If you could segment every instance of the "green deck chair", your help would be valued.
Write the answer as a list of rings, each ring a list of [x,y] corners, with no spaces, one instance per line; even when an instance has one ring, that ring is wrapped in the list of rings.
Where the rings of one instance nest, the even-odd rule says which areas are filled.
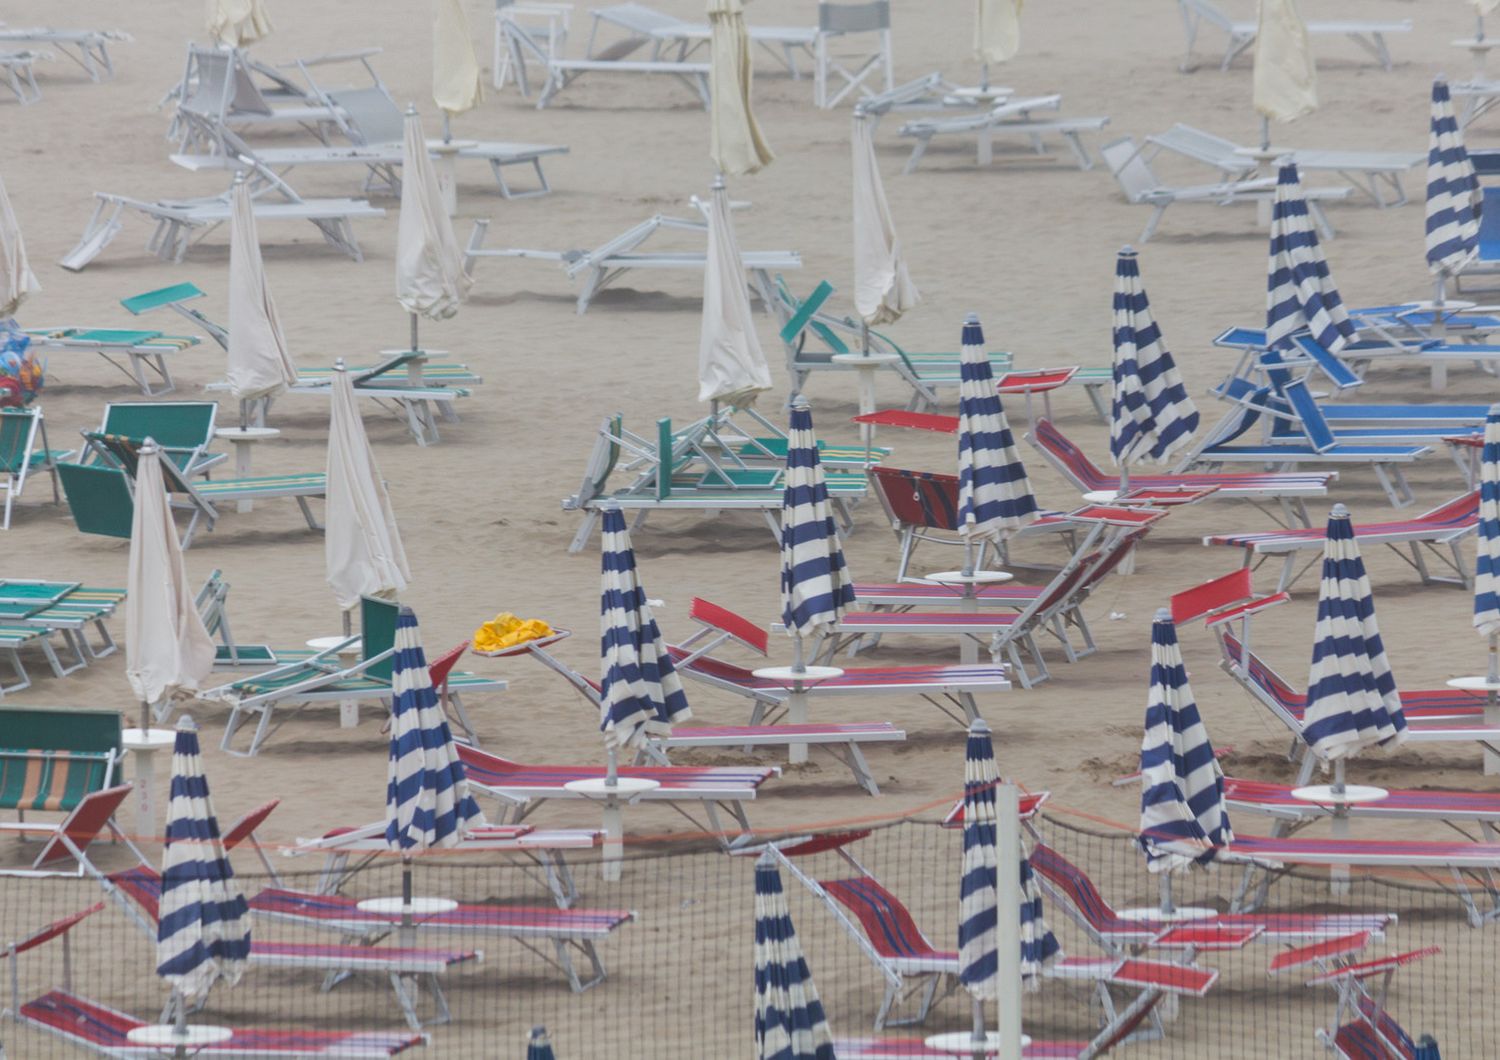
[[[60,503],[57,463],[73,455],[71,450],[51,450],[48,446],[44,421],[40,408],[0,408],[0,466],[5,494],[3,521],[0,529],[9,530],[13,504],[23,491],[28,474],[33,471],[48,473],[52,478],[54,503]]]

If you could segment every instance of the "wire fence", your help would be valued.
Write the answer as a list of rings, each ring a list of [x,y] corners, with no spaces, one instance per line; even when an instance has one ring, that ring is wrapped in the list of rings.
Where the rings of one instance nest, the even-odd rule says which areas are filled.
[[[558,922],[557,896],[536,864],[470,856],[426,856],[414,865],[414,893],[507,910],[510,932],[414,930],[412,938],[357,939],[331,927],[256,915],[253,946],[291,962],[284,950],[359,941],[385,948],[401,944],[476,955],[403,987],[422,1020],[437,1014],[436,982],[452,1020],[424,1026],[426,1056],[523,1057],[530,1027],[547,1026],[558,1058],[752,1056],[754,857],[731,857],[704,840],[694,845],[633,845],[618,882],[604,882],[596,860],[571,855],[567,865],[578,892],[564,921],[588,923],[601,937],[586,940]],[[912,1038],[971,1027],[968,997],[920,971],[922,961],[898,962],[900,990],[884,1028],[874,1026],[893,979],[870,955],[869,939],[826,883],[869,875],[910,912],[910,926],[893,919],[875,947],[903,947],[955,951],[961,833],[926,820],[878,825],[840,849],[792,859],[783,876],[794,922],[836,1037]],[[157,1020],[169,995],[156,975],[149,915],[120,887],[101,888],[96,878],[0,880],[0,946],[103,899],[105,905],[66,936],[13,958],[5,978],[7,1009],[15,992],[23,1019],[0,1024],[0,1038],[13,1058],[85,1055],[65,1034],[104,1033],[90,1023],[108,1009],[148,1023]],[[1333,895],[1327,874],[1297,873],[1276,879],[1262,908],[1270,912],[1394,914],[1396,920],[1351,959],[1360,960],[1436,947],[1437,952],[1366,987],[1413,1037],[1433,1034],[1446,1058],[1494,1056],[1500,1025],[1492,984],[1500,967],[1495,928],[1471,928],[1449,880],[1411,875],[1353,877],[1346,895]],[[1330,1055],[1318,1035],[1337,1026],[1336,988],[1305,983],[1321,969],[1312,962],[1272,975],[1271,960],[1297,942],[1265,933],[1241,948],[1193,954],[1147,946],[1139,956],[1162,963],[1189,960],[1219,974],[1204,994],[1165,1001],[1121,1053],[1147,1057],[1314,1057]],[[189,1022],[246,1028],[410,1033],[388,971],[335,976],[325,967],[267,966],[257,959],[237,986],[218,985]],[[1025,1031],[1035,1039],[1086,1042],[1140,994],[1139,971],[1126,967],[1103,985],[1087,972],[1054,969],[1023,995]],[[1087,875],[1114,910],[1155,906],[1160,895],[1131,838],[1052,813],[1033,820],[1028,846],[1040,841]],[[340,881],[338,896],[354,899],[401,894],[400,862],[384,858],[337,882],[322,870],[238,875],[259,910],[282,889],[314,893]],[[1225,911],[1241,872],[1226,866],[1174,877],[1174,902]],[[1051,889],[1045,915],[1070,959],[1109,955]],[[95,846],[93,858],[105,874],[129,867],[124,848]],[[596,957],[607,974],[599,984],[574,992],[568,971],[586,986]],[[917,1024],[895,1025],[919,1016],[927,986],[936,988],[929,1011]],[[301,869],[305,861],[273,858],[273,865]],[[240,868],[261,867],[239,850]],[[60,997],[103,1009],[56,1004]]]

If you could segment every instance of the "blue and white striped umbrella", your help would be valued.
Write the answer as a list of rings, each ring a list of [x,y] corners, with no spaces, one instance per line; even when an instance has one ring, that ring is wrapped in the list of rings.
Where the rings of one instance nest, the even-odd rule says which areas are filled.
[[[1315,341],[1334,354],[1357,336],[1331,277],[1309,214],[1295,162],[1287,161],[1280,168],[1274,199],[1270,233],[1266,330],[1268,345],[1273,348],[1290,347],[1293,335],[1307,329]]]
[[[545,1027],[539,1026],[532,1028],[529,1034],[526,1060],[555,1060],[555,1054]]]
[[[1394,743],[1404,737],[1407,724],[1379,631],[1371,587],[1345,505],[1334,505],[1327,527],[1312,657],[1302,735],[1316,756],[1327,761],[1350,757],[1370,745]]]
[[[959,943],[959,980],[977,1000],[994,1000],[998,991],[998,872],[996,786],[1000,779],[988,725],[981,718],[971,722],[966,746],[963,821],[963,864],[960,882]],[[1032,981],[1059,952],[1059,944],[1043,919],[1041,892],[1026,857],[1019,858],[1020,886],[1020,967],[1023,978]]]
[[[783,492],[780,580],[783,622],[789,634],[799,638],[813,636],[821,629],[835,629],[848,605],[855,600],[853,586],[836,530],[809,406],[801,399],[791,408]]]
[[[1428,266],[1432,272],[1451,275],[1464,266],[1475,254],[1478,248],[1479,218],[1482,194],[1459,127],[1454,115],[1448,84],[1437,79],[1432,85],[1428,160],[1427,166],[1426,236],[1425,243]]]
[[[754,931],[754,1030],[757,1060],[835,1060],[832,1035],[793,924],[780,873],[773,855],[767,852],[758,859],[755,866]]]
[[[386,804],[386,842],[397,853],[456,846],[466,830],[484,824],[484,818],[469,790],[462,763],[458,760],[449,726],[431,682],[416,617],[410,607],[402,606],[397,615],[392,672],[393,695]]]
[[[601,578],[601,728],[608,746],[615,748],[643,746],[650,736],[669,734],[674,723],[692,717],[683,686],[663,642],[639,576],[623,512],[615,506],[603,510]]]
[[[1480,468],[1480,499],[1477,535],[1477,558],[1474,583],[1474,626],[1482,636],[1495,637],[1500,634],[1500,404],[1491,405],[1486,422]]]
[[[1170,610],[1157,611],[1152,627],[1150,683],[1140,761],[1142,792],[1140,823],[1141,845],[1151,872],[1169,871],[1214,860],[1216,850],[1234,839],[1224,801],[1224,778],[1192,693]]]
[[[1111,414],[1111,453],[1117,465],[1126,466],[1147,461],[1164,462],[1190,442],[1200,417],[1153,317],[1142,281],[1136,252],[1127,245],[1118,253],[1113,304],[1113,396]]]
[[[961,345],[958,438],[959,493],[958,508],[960,531],[968,536],[991,537],[1022,528],[1037,517],[1038,508],[1025,467],[1018,454],[997,389],[978,317],[971,314],[963,325]]]
[[[157,972],[187,1004],[196,1004],[219,979],[234,986],[243,972],[250,950],[251,929],[247,905],[224,849],[200,755],[196,724],[186,715],[179,719],[172,760],[168,816],[158,911]]]

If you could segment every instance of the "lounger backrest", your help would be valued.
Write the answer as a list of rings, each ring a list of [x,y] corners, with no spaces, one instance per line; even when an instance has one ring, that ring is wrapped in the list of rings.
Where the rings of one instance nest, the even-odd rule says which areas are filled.
[[[1364,382],[1344,360],[1329,351],[1309,335],[1297,336],[1294,340],[1298,348],[1314,362],[1327,378],[1331,382],[1341,390],[1362,386]]]
[[[1439,525],[1459,527],[1477,525],[1479,508],[1480,491],[1476,489],[1454,498],[1419,516],[1417,521]]]
[[[59,477],[77,528],[82,532],[129,540],[131,536],[133,517],[133,498],[127,474],[119,468],[84,464],[58,463]]]
[[[828,363],[834,354],[849,352],[849,347],[833,329],[818,319],[819,312],[835,290],[827,280],[822,281],[807,298],[799,303],[778,275],[779,303],[786,317],[779,334],[791,362],[799,360]],[[812,331],[828,347],[828,351],[807,351],[805,347],[807,331]]]
[[[910,527],[956,531],[958,526],[958,476],[940,473],[909,470],[876,465],[870,468],[872,485],[887,515],[898,530]]]
[[[213,442],[218,406],[216,402],[110,402],[98,432],[140,440],[150,437],[166,450],[187,450],[197,452]]]
[[[234,823],[221,837],[224,849],[230,851],[251,836],[279,805],[280,799],[274,799],[251,810]]]
[[[1247,598],[1253,594],[1252,571],[1247,567],[1242,567],[1222,576],[1170,596],[1170,606],[1173,622],[1179,626]]]
[[[13,476],[23,477],[30,464],[40,412],[34,408],[0,408],[0,473],[7,473]]]
[[[1483,194],[1478,242],[1478,260],[1485,262],[1500,261],[1500,187],[1484,187]]]
[[[13,957],[33,949],[65,934],[83,920],[104,908],[106,902],[100,901],[85,909],[50,923],[24,939],[5,949]]]
[[[1083,492],[1095,491],[1106,487],[1110,481],[1104,474],[1083,452],[1078,446],[1065,437],[1049,419],[1043,418],[1037,420],[1028,439],[1063,474],[1068,478]]]
[[[451,672],[456,664],[470,646],[470,642],[466,640],[435,659],[429,666],[429,678],[433,686],[438,692],[440,696],[445,693],[447,681]]]
[[[872,0],[862,3],[834,3],[827,0],[821,0],[818,6],[819,30],[824,33],[864,32],[889,29],[891,25],[889,0]]]
[[[59,837],[64,837],[80,851],[84,851],[106,826],[125,799],[135,788],[127,784],[92,792],[83,798],[60,825],[58,835],[47,840],[35,863],[39,866],[75,857]]]
[[[1331,1043],[1341,1060],[1400,1060],[1384,1044],[1373,1026],[1361,1018],[1338,1027]]]
[[[1297,416],[1303,431],[1313,449],[1321,453],[1337,446],[1337,441],[1314,397],[1310,393],[1304,380],[1296,380],[1283,387],[1283,394]]]
[[[182,282],[119,300],[120,304],[133,315],[140,315],[148,311],[205,296],[204,292],[191,282]]]
[[[1053,848],[1038,842],[1033,848],[1029,859],[1032,868],[1062,895],[1068,905],[1094,931],[1103,933],[1117,925],[1120,919],[1085,873],[1071,863]]]
[[[1249,160],[1235,153],[1238,146],[1233,142],[1200,129],[1181,123],[1177,123],[1164,133],[1148,137],[1149,141],[1183,156],[1215,166],[1227,166],[1238,171],[1249,167]]]
[[[1296,691],[1272,668],[1252,651],[1246,651],[1237,637],[1225,630],[1219,639],[1227,662],[1234,666],[1248,680],[1277,704],[1284,712],[1295,720],[1300,720],[1305,709],[1305,695]]]
[[[847,879],[817,881],[823,889],[853,914],[875,951],[884,958],[931,956],[936,951],[917,926],[909,910],[888,890],[871,876],[861,876]]]
[[[1100,148],[1101,156],[1129,202],[1139,202],[1163,186],[1131,137],[1125,137],[1104,145]]]
[[[392,652],[400,605],[376,597],[362,596],[360,605],[361,611],[361,650],[363,660],[373,659],[382,654]],[[395,656],[391,654],[384,659],[368,667],[364,672],[365,676],[385,680],[391,679]]]
[[[576,498],[577,506],[582,508],[605,492],[608,479],[617,465],[620,454],[619,438],[623,425],[623,416],[617,413],[603,422],[596,437],[588,459],[583,480]]]
[[[764,656],[768,654],[769,640],[767,632],[742,616],[726,608],[695,596],[690,603],[689,617],[715,631],[725,634]]]
[[[1399,1060],[1415,1060],[1417,1045],[1390,1013],[1379,1004],[1376,999],[1368,996],[1361,996],[1357,1002],[1360,1014],[1375,1030],[1380,1040]]]
[[[801,857],[829,851],[840,850],[854,842],[867,837],[873,832],[869,829],[853,830],[854,831],[829,832],[811,836],[791,843],[777,843],[776,847],[779,852],[787,857]]]
[[[343,111],[350,130],[351,138],[359,145],[378,145],[400,143],[404,140],[404,119],[400,108],[383,87],[377,84],[365,87],[340,90],[330,94],[331,101]]]

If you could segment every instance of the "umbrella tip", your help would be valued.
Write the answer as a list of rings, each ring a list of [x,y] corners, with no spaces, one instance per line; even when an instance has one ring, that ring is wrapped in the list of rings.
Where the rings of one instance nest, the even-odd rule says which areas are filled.
[[[990,734],[991,730],[987,722],[982,718],[975,718],[970,724],[968,729],[969,735],[985,735]]]
[[[1342,503],[1336,503],[1331,510],[1331,517],[1336,518],[1349,518],[1350,512],[1346,505]]]
[[[346,365],[344,359],[341,357],[336,359],[334,367],[334,371],[342,373],[347,371]]]
[[[199,731],[199,727],[191,715],[184,712],[179,718],[176,725],[176,730],[180,732],[188,732],[195,733]]]
[[[721,171],[716,173],[711,183],[711,190],[716,191],[724,190],[727,186],[724,175]]]
[[[1129,244],[1125,244],[1120,250],[1118,255],[1123,256],[1136,256],[1137,252],[1133,246]]]
[[[414,102],[409,101],[405,113],[408,116],[415,116],[417,113],[417,109]]]
[[[980,320],[977,313],[969,312],[965,317],[965,324],[979,324]]]
[[[1156,610],[1153,619],[1154,622],[1173,622],[1172,612],[1167,608],[1163,607]]]
[[[141,445],[139,451],[141,454],[156,453],[159,448],[153,436],[147,435]]]
[[[795,410],[810,411],[810,404],[807,398],[800,393],[793,395],[791,402],[791,408]]]

